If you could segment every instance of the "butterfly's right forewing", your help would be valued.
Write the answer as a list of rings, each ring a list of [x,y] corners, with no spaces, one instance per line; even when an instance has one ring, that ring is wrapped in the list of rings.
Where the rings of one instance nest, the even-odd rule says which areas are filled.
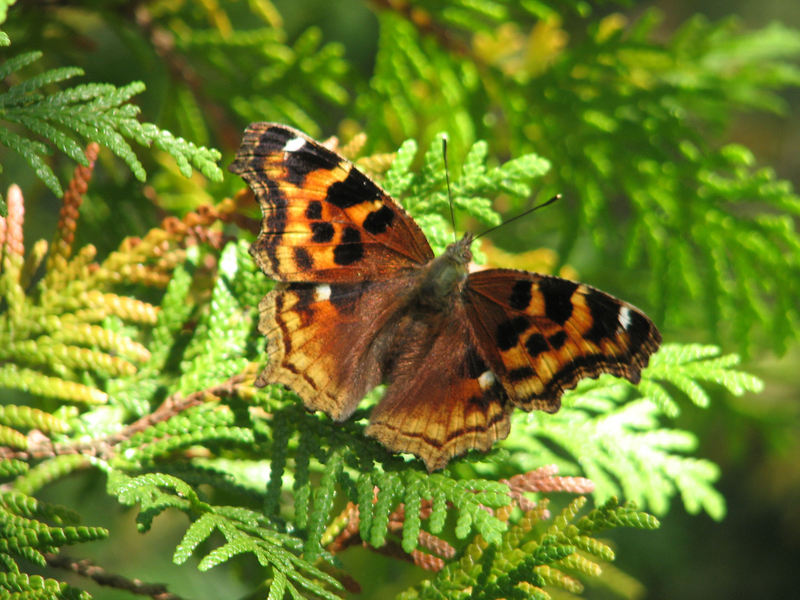
[[[537,409],[553,412],[558,410],[564,390],[572,388],[583,378],[609,373],[636,383],[651,354],[658,348],[662,338],[654,324],[637,308],[590,286],[560,278],[522,271],[491,269],[471,274],[468,280],[466,298],[468,319],[476,334],[482,351],[502,382],[512,403],[526,410]]]

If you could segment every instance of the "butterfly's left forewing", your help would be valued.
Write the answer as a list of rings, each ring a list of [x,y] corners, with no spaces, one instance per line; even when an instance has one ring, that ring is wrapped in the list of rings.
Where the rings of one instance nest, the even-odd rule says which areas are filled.
[[[492,269],[474,273],[469,276],[465,298],[468,319],[479,341],[481,350],[502,383],[512,403],[526,410],[538,409],[553,412],[558,410],[564,390],[575,387],[580,379],[608,373],[637,382],[652,353],[658,348],[662,338],[654,324],[637,308],[590,286],[560,278],[522,271]]]
[[[433,253],[422,231],[410,216],[376,184],[343,157],[295,129],[275,123],[253,123],[247,128],[240,148],[230,170],[242,176],[254,192],[263,212],[262,228],[250,251],[261,268],[269,276],[282,281],[354,282],[383,280],[396,276],[401,271],[417,268],[433,258]]]

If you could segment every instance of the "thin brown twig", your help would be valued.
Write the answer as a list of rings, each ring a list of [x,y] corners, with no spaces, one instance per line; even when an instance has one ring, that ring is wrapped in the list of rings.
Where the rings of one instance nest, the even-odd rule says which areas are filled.
[[[88,559],[77,560],[64,555],[45,553],[44,555],[48,565],[52,567],[66,569],[83,576],[91,579],[100,585],[117,589],[121,589],[139,595],[149,596],[155,600],[182,600],[181,597],[168,591],[165,584],[151,583],[145,583],[138,579],[131,579],[115,573],[110,573],[103,568],[98,566]]]

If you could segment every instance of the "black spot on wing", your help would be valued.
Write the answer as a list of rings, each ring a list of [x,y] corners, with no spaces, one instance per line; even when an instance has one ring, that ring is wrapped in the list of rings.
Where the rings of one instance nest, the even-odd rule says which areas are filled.
[[[311,224],[312,237],[312,241],[318,243],[323,243],[330,242],[334,236],[334,226],[327,222],[315,222]]]
[[[514,285],[509,300],[509,304],[513,309],[520,310],[525,310],[530,304],[532,297],[531,290],[532,286],[532,282],[528,280],[518,280]]]
[[[316,220],[321,219],[322,215],[322,206],[320,202],[315,200],[310,202],[307,207],[305,214],[306,218],[310,220]]]
[[[465,360],[467,369],[467,374],[470,379],[478,379],[482,374],[488,370],[488,366],[473,347],[469,347],[467,351]]]
[[[364,255],[364,249],[360,234],[357,229],[350,227],[346,227],[343,232],[339,243],[334,249],[334,261],[337,265],[346,266],[354,263],[362,259]]]
[[[488,394],[477,394],[468,398],[468,403],[482,411],[486,410],[491,404],[493,400],[489,396]]]
[[[629,314],[630,324],[626,330],[629,337],[630,352],[633,354],[638,353],[644,344],[651,339],[656,346],[660,343],[661,339],[660,335],[650,321],[634,308],[629,308]]]
[[[571,298],[579,284],[573,282],[553,277],[545,277],[539,282],[538,287],[544,298],[545,304],[545,316],[561,326],[572,316],[573,306]]]
[[[618,326],[619,312],[621,306],[620,302],[597,290],[592,290],[585,297],[586,303],[590,311],[592,318],[592,326],[590,330],[585,333],[584,337],[593,343],[598,344],[604,339],[614,335]]]
[[[528,337],[525,343],[525,346],[529,354],[534,358],[540,354],[549,350],[549,346],[546,341],[543,335],[538,333],[534,333]]]
[[[560,349],[564,344],[567,338],[567,335],[565,331],[562,330],[548,337],[547,339],[552,348],[556,350]]]
[[[499,349],[503,351],[507,351],[517,345],[519,336],[528,328],[528,320],[522,316],[518,316],[501,323],[497,326],[496,339]]]
[[[512,383],[529,379],[535,375],[535,371],[529,366],[522,367],[516,368],[509,370],[506,375],[508,379]]]
[[[287,291],[296,295],[297,301],[291,309],[300,312],[306,312],[310,310],[310,306],[315,302],[315,285],[302,282],[288,284]]]
[[[296,137],[296,133],[282,127],[270,127],[261,135],[254,149],[254,154],[264,156],[282,151],[288,140]]]
[[[297,150],[286,153],[284,162],[286,169],[286,177],[287,181],[298,186],[302,186],[306,176],[311,172],[318,170],[332,170],[338,166],[343,160],[333,152],[316,143],[307,142]]]
[[[347,177],[342,181],[333,183],[328,189],[326,197],[326,201],[340,208],[345,209],[364,202],[370,202],[380,198],[382,195],[378,187],[363,174],[354,167],[352,167]]]
[[[379,209],[368,214],[363,223],[363,226],[366,231],[374,235],[377,234],[384,233],[393,221],[395,215],[393,210],[385,205]]]
[[[329,300],[339,313],[349,314],[354,311],[358,302],[363,294],[368,282],[355,284],[330,284],[330,295]]]
[[[306,249],[302,247],[294,247],[293,251],[296,265],[298,269],[303,270],[311,270],[313,267],[313,261],[310,255]]]

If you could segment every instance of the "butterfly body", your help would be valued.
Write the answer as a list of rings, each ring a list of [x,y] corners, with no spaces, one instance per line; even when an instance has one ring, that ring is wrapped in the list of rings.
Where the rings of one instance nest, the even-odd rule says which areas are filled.
[[[449,245],[444,253],[427,264],[419,276],[420,282],[418,293],[418,299],[420,303],[444,310],[454,301],[457,296],[463,293],[463,288],[468,276],[468,265],[472,257],[470,248],[472,237],[468,234],[459,241]]]
[[[262,230],[250,251],[263,271],[280,282],[260,303],[260,331],[268,337],[269,362],[256,384],[281,383],[294,390],[310,410],[322,410],[336,420],[347,420],[369,389],[386,382],[385,395],[372,411],[366,432],[391,449],[419,455],[430,471],[444,467],[450,459],[470,449],[488,450],[495,441],[508,436],[512,409],[558,411],[561,394],[582,379],[608,372],[635,382],[661,339],[653,323],[636,308],[585,284],[524,271],[493,269],[469,273],[472,237],[469,233],[436,258],[418,225],[394,200],[344,158],[296,130],[279,124],[255,123],[249,126],[231,170],[242,175],[253,190],[263,210]]]

